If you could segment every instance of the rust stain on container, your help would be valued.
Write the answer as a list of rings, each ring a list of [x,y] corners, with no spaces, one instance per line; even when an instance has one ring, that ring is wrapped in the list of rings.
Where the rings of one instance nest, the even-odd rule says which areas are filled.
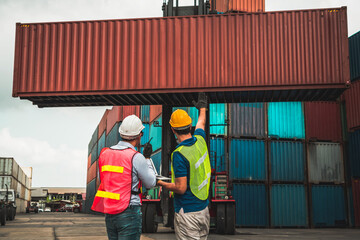
[[[326,140],[338,142],[342,140],[341,122],[340,115],[340,104],[333,102],[306,102],[304,106],[305,108],[305,117],[306,135],[306,139],[322,140]]]
[[[264,12],[265,8],[265,0],[212,0],[210,5],[214,5],[217,11],[225,13],[230,12]]]
[[[350,81],[346,8],[276,12],[195,16],[137,19],[70,22],[17,24],[16,33],[13,96],[31,100],[40,107],[55,106],[133,105],[167,104],[176,105],[190,104],[196,97],[198,92],[208,92],[211,103],[247,101],[324,100],[336,99]]]
[[[344,95],[345,95],[346,108],[347,118],[347,122],[348,130],[352,130],[360,128],[360,81],[355,81],[357,82],[353,82],[350,88],[351,89],[346,90]]]

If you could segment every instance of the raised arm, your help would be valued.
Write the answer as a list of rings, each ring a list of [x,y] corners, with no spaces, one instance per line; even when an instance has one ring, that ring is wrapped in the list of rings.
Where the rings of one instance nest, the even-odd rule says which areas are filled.
[[[206,118],[206,111],[208,107],[208,101],[207,97],[205,93],[199,93],[198,100],[197,102],[193,101],[194,106],[199,110],[199,116],[197,124],[195,129],[201,128],[201,129],[205,130]]]

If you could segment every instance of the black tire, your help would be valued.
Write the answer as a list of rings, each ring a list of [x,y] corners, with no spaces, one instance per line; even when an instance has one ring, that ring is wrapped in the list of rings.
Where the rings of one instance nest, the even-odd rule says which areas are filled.
[[[154,204],[148,204],[148,205],[146,208],[145,220],[145,224],[143,224],[145,232],[146,233],[156,233],[158,228],[158,224],[159,223],[155,222],[155,217],[157,213],[156,210],[156,205]]]
[[[226,228],[226,208],[225,204],[221,203],[217,203],[219,204],[216,204],[216,233],[221,234],[225,234]]]
[[[146,213],[146,209],[148,204],[144,204],[143,202],[141,209],[142,213],[142,233],[145,233],[146,217],[145,219]]]
[[[234,235],[235,233],[235,215],[236,217],[235,208],[235,203],[229,203],[227,204],[226,205],[226,223],[225,234],[230,235]]]
[[[1,209],[0,218],[0,223],[3,227],[6,223],[6,208],[2,208],[4,209]]]

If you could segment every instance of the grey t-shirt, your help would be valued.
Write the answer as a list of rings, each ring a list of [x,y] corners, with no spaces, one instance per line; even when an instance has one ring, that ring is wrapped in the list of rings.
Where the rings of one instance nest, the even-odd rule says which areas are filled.
[[[156,176],[151,164],[149,160],[144,157],[141,153],[136,153],[133,159],[132,183],[132,191],[137,191],[139,190],[138,186],[139,182],[139,178],[142,182],[142,184],[146,189],[153,188],[156,184]],[[121,141],[116,145],[110,147],[111,149],[122,150],[127,148],[131,148],[135,150],[135,147],[129,143],[127,142]],[[130,205],[141,205],[141,203],[140,198],[138,194],[132,194],[131,196]]]

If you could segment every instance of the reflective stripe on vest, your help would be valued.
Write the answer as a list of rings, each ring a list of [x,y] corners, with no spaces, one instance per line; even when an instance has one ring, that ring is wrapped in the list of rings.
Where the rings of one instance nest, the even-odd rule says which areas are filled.
[[[98,190],[100,191],[97,191],[96,196],[99,197],[112,199],[116,200],[120,200],[120,194],[116,193],[114,193],[102,191]]]
[[[101,172],[107,171],[110,172],[123,173],[124,169],[124,167],[119,166],[105,165],[103,167],[102,165]]]
[[[178,152],[189,162],[190,170],[190,176],[189,183],[191,192],[200,200],[205,200],[208,198],[210,185],[211,169],[210,161],[207,147],[206,143],[203,137],[199,135],[195,135],[197,141],[191,146],[181,146],[174,151],[171,156],[171,161],[172,181],[174,184],[175,180],[175,176],[173,168],[173,153]]]

